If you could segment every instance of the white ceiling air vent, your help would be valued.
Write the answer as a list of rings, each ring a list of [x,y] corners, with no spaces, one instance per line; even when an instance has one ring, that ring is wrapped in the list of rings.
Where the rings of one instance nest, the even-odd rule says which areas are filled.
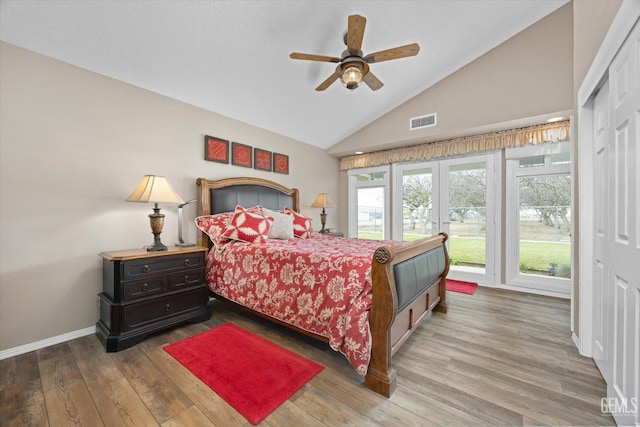
[[[427,115],[416,117],[410,119],[410,130],[423,129],[421,128],[431,127],[436,125],[436,113],[432,113]]]

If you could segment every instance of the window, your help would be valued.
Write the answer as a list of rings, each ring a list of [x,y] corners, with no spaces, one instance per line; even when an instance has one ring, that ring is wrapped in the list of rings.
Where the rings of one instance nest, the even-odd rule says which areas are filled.
[[[532,288],[567,295],[570,291],[572,256],[571,238],[572,230],[572,186],[570,170],[570,144],[565,143],[547,144],[506,150],[507,174],[507,218],[507,250],[506,257],[507,285]]]
[[[373,168],[350,170],[348,174],[349,180],[349,237],[355,237],[369,239],[390,239],[389,213],[389,166]]]

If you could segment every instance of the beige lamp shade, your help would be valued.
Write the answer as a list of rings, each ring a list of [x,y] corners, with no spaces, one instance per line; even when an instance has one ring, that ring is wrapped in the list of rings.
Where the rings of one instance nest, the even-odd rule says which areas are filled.
[[[175,191],[165,176],[145,175],[140,183],[137,187],[126,200],[128,202],[140,202],[163,203],[174,203],[180,204],[185,203]]]
[[[320,208],[327,208],[327,207],[331,208],[336,207],[335,203],[334,202],[328,194],[329,193],[319,193],[317,197],[313,203],[312,203],[311,207]]]
[[[161,242],[160,237],[163,228],[165,215],[160,213],[160,208],[157,203],[170,203],[183,204],[184,202],[174,190],[168,180],[164,176],[145,175],[140,183],[130,196],[125,200],[128,202],[147,202],[155,204],[153,208],[154,213],[149,215],[152,232],[154,236],[154,243],[146,248],[149,251],[165,251],[169,249]]]

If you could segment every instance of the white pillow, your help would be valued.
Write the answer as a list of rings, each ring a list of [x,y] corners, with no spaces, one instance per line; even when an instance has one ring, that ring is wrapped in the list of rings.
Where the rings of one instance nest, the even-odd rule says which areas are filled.
[[[268,239],[277,239],[286,240],[294,238],[293,227],[293,217],[276,211],[273,211],[263,207],[262,210],[264,216],[269,217],[273,217],[274,221],[269,232]]]

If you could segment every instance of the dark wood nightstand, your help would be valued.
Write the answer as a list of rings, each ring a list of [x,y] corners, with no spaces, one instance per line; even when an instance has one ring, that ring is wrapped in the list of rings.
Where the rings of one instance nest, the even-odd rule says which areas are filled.
[[[100,319],[96,325],[96,334],[107,352],[116,352],[132,346],[145,338],[149,334],[188,321],[198,322],[209,319],[211,313],[208,307],[208,290],[204,282],[204,273],[205,256],[208,249],[204,247],[170,247],[167,251],[149,252],[143,249],[107,252],[98,254],[103,258],[103,292],[99,293],[100,303]]]

